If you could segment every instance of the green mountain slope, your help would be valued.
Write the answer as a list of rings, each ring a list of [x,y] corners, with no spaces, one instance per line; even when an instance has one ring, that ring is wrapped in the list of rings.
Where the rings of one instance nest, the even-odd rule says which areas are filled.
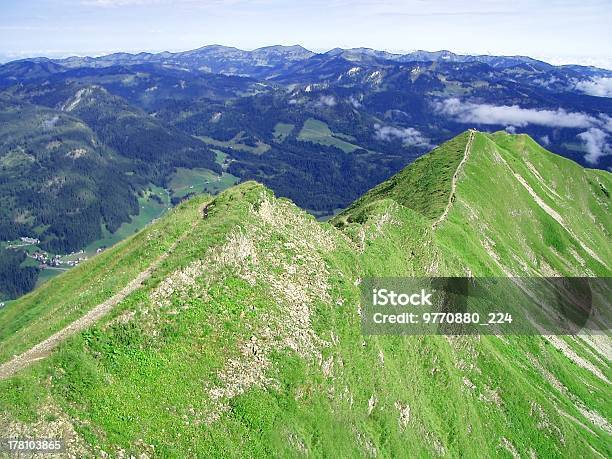
[[[0,275],[0,299],[17,297],[33,289],[38,277],[38,263],[29,258],[22,266],[26,248],[7,252],[4,247],[24,236],[39,239],[40,243],[26,249],[32,252],[40,250],[48,252],[49,258],[86,249],[93,241],[103,246],[107,237],[122,238],[126,226],[149,218],[141,203],[152,186],[167,187],[178,170],[197,170],[208,173],[210,182],[223,172],[214,153],[203,142],[160,121],[97,85],[79,86],[67,83],[52,91],[47,84],[45,91],[32,91],[35,95],[1,95],[0,100]],[[46,106],[35,104],[44,92]],[[229,179],[214,188],[223,189],[229,186]],[[53,271],[45,270],[43,276]]]
[[[80,117],[95,131],[103,142],[120,154],[134,162],[134,170],[140,177],[155,181],[161,181],[173,172],[177,166],[192,167],[196,166],[205,167],[217,172],[221,171],[219,166],[215,161],[215,155],[201,141],[178,130],[164,125],[153,117],[130,105],[123,99],[110,93],[100,86],[93,85],[78,89],[72,88],[70,96],[62,105],[62,110]]]
[[[49,437],[64,435],[70,452],[78,456],[217,457],[592,457],[611,456],[609,337],[583,335],[575,337],[449,336],[363,336],[360,329],[360,280],[367,276],[462,275],[610,275],[610,173],[587,170],[541,149],[526,136],[465,134],[442,146],[363,197],[331,223],[320,223],[287,200],[275,198],[265,187],[248,181],[213,198],[197,196],[138,234],[0,310],[0,432]],[[109,312],[90,324],[66,326],[78,318],[95,317],[103,304]]]
[[[39,238],[46,250],[72,250],[80,248],[101,234],[101,222],[113,229],[139,210],[136,198],[130,187],[130,179],[122,172],[122,165],[91,129],[82,120],[67,113],[26,103],[11,98],[0,98],[0,234],[3,240],[11,240],[27,235]]]

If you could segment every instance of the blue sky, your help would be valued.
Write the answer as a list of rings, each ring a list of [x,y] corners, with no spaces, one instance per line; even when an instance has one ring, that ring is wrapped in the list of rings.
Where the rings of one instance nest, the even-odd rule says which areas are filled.
[[[214,43],[249,49],[272,44],[300,44],[316,51],[327,50],[336,46],[347,47],[363,46],[394,51],[449,49],[461,53],[524,54],[558,63],[587,63],[612,68],[612,0],[479,0],[470,2],[453,0],[253,0],[1,0],[0,5],[0,59],[5,60],[37,55],[60,56],[75,54],[95,55],[117,51],[173,51],[191,49]]]

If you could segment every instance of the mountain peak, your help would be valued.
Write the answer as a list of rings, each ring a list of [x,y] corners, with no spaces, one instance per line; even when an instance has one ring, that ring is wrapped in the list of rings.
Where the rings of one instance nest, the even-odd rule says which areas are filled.
[[[604,216],[611,201],[607,192],[612,184],[612,174],[585,169],[576,163],[546,150],[526,134],[510,134],[504,131],[492,134],[470,130],[439,146],[367,193],[334,219],[333,223],[340,227],[367,220],[376,203],[390,200],[410,209],[430,222],[432,229],[459,239],[467,237],[462,226],[488,222],[489,231],[485,234],[481,226],[473,227],[469,234],[475,247],[484,248],[506,275],[539,273],[543,275],[576,275],[582,269],[563,258],[573,253],[588,266],[589,275],[603,275],[611,269],[606,260],[612,259],[612,252],[602,256],[600,248],[610,230],[610,221],[601,224],[607,228],[603,233],[591,226],[582,224],[582,212],[572,202],[590,202],[592,215]],[[545,273],[532,261],[523,260],[522,265],[510,259],[500,262],[504,250],[510,250],[512,244],[520,245],[521,238],[528,238],[549,267]],[[487,238],[492,238],[492,222],[497,222],[497,241],[494,249]],[[529,217],[508,220],[508,216],[519,212],[528,212]],[[559,177],[574,177],[571,181],[562,185]],[[541,247],[542,236],[549,247]]]

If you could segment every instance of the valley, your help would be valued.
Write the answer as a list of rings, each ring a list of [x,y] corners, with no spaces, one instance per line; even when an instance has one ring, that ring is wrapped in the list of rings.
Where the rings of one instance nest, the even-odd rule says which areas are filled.
[[[612,166],[609,153],[609,119],[612,107],[609,97],[591,95],[579,89],[611,77],[608,70],[576,66],[556,66],[525,57],[462,56],[447,52],[396,54],[366,49],[336,49],[317,54],[298,46],[277,46],[248,51],[222,46],[208,46],[180,53],[138,54],[121,53],[93,58],[45,59],[31,58],[0,65],[0,241],[10,241],[25,237],[40,239],[42,251],[55,255],[107,247],[161,214],[155,204],[141,198],[152,187],[169,190],[172,205],[195,192],[217,193],[236,183],[255,179],[322,219],[330,218],[371,188],[392,176],[431,148],[472,127],[492,132],[502,129],[527,133],[546,147],[584,165],[607,170]],[[31,289],[39,274],[22,266],[19,284],[0,291],[13,297]],[[1,265],[15,264],[22,254],[3,254]]]

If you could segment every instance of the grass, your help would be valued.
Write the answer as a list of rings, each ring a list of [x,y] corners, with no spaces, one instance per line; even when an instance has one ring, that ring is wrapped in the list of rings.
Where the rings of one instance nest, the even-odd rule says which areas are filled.
[[[273,133],[274,138],[277,142],[281,143],[293,132],[295,128],[295,124],[282,123],[280,122],[275,125]]]
[[[612,260],[612,250],[606,240],[612,225],[612,218],[607,210],[609,199],[601,189],[598,180],[610,185],[610,175],[596,179],[592,171],[564,158],[548,153],[527,136],[513,136],[500,133],[492,135],[477,134],[472,151],[474,155],[467,163],[457,187],[457,200],[439,234],[444,245],[463,252],[463,256],[473,260],[477,256],[493,268],[495,264],[485,251],[482,241],[487,239],[495,243],[493,250],[501,263],[509,270],[527,275],[546,269],[548,275],[575,275],[586,272],[602,276],[609,275],[610,269],[591,256],[588,249],[599,254],[600,260]],[[562,216],[563,226],[535,200],[514,174],[520,176],[545,205]],[[585,211],[602,225],[598,227],[584,224]],[[527,252],[532,253],[527,263],[517,263],[516,254]],[[559,176],[567,177],[561,186]],[[480,222],[476,227],[470,221]],[[505,204],[500,203],[501,195]]]
[[[41,287],[11,303],[11,307],[0,310],[0,361],[6,361],[9,357],[26,349],[46,338],[120,290],[163,253],[175,239],[191,227],[191,223],[197,214],[197,208],[204,198],[197,198],[169,212],[168,216],[80,265],[44,283]]]
[[[36,285],[36,287],[40,287],[43,284],[49,280],[66,271],[68,268],[47,268],[40,271]]]
[[[260,155],[266,153],[271,147],[267,144],[261,141],[257,141],[256,146],[248,145],[242,142],[245,134],[241,131],[232,139],[228,141],[221,141],[208,136],[196,136],[206,144],[218,147],[223,147],[244,152]]]
[[[384,199],[391,199],[399,204],[412,209],[427,218],[433,220],[441,215],[448,202],[451,187],[452,177],[463,157],[468,137],[468,133],[464,133],[438,147],[428,154],[418,159],[399,173],[371,190],[352,204],[347,210],[343,212],[332,221],[339,223],[348,220],[358,220],[363,217],[368,206],[374,202]]]
[[[102,237],[93,242],[83,249],[84,253],[78,253],[62,255],[60,258],[64,263],[76,260],[81,257],[91,258],[96,255],[98,249],[110,247],[138,232],[154,220],[162,216],[170,207],[170,199],[167,191],[152,184],[139,199],[139,214],[131,217],[131,221],[122,224],[115,233],[110,233],[106,227],[102,227]],[[37,287],[71,268],[66,265],[62,267],[47,267],[41,270],[36,285]],[[11,246],[17,246],[30,253],[41,250],[37,245],[25,244],[20,241],[1,242],[0,247]],[[38,266],[38,262],[28,257],[21,265]]]
[[[151,457],[378,457],[500,457],[516,452],[522,457],[592,457],[597,453],[609,458],[611,435],[580,411],[581,405],[610,420],[609,384],[576,363],[542,337],[364,336],[360,329],[358,280],[368,276],[411,276],[434,275],[464,275],[468,266],[475,276],[505,274],[481,244],[486,234],[504,268],[523,274],[520,266],[528,266],[532,275],[544,275],[547,266],[575,273],[607,273],[566,235],[557,227],[548,242],[541,232],[554,223],[499,158],[504,160],[559,212],[577,237],[598,245],[599,256],[612,259],[603,239],[612,227],[602,189],[612,189],[610,174],[585,170],[533,147],[521,137],[501,138],[479,134],[457,185],[457,194],[447,220],[432,232],[431,224],[448,200],[450,180],[463,152],[464,136],[437,149],[428,160],[414,163],[396,179],[370,193],[350,209],[339,227],[319,222],[284,199],[274,199],[263,186],[248,182],[222,192],[200,213],[208,198],[198,197],[184,203],[141,232],[0,311],[0,362],[33,344],[119,289],[182,235],[187,234],[151,278],[94,327],[69,339],[49,358],[0,383],[0,429],[16,419],[28,425],[42,421],[43,406],[49,402],[73,422],[90,455],[146,454]],[[594,362],[610,380],[612,371],[591,355],[596,351],[580,339],[564,339],[580,357]],[[545,196],[553,186],[569,194],[555,203]],[[236,392],[216,399],[210,389],[235,388]],[[567,256],[571,246],[585,259],[585,266]],[[598,224],[584,225],[585,208]],[[532,163],[542,180],[532,173],[525,161]],[[426,200],[426,185],[436,190]],[[403,419],[399,409],[410,412]]]
[[[229,156],[228,154],[220,150],[215,149],[211,150],[215,153],[215,160],[220,166],[224,167],[228,164],[227,163]]]
[[[173,197],[177,197],[181,198],[189,194],[206,192],[204,193],[215,194],[236,184],[239,179],[231,174],[224,172],[221,176],[207,169],[193,169],[177,168],[177,170],[172,176],[169,184]]]
[[[298,140],[306,141],[328,146],[333,146],[342,150],[346,153],[350,153],[360,148],[360,147],[341,139],[340,136],[332,132],[326,123],[309,117],[305,122],[298,135]],[[342,138],[346,138],[343,134]]]
[[[152,221],[162,216],[170,207],[170,199],[167,191],[159,186],[151,185],[138,200],[139,202],[139,214],[131,217],[131,222],[123,223],[114,233],[110,233],[106,228],[102,229],[103,234],[102,238],[88,245],[84,250],[87,255],[91,256],[95,254],[97,249],[109,247],[131,236],[139,231]]]

